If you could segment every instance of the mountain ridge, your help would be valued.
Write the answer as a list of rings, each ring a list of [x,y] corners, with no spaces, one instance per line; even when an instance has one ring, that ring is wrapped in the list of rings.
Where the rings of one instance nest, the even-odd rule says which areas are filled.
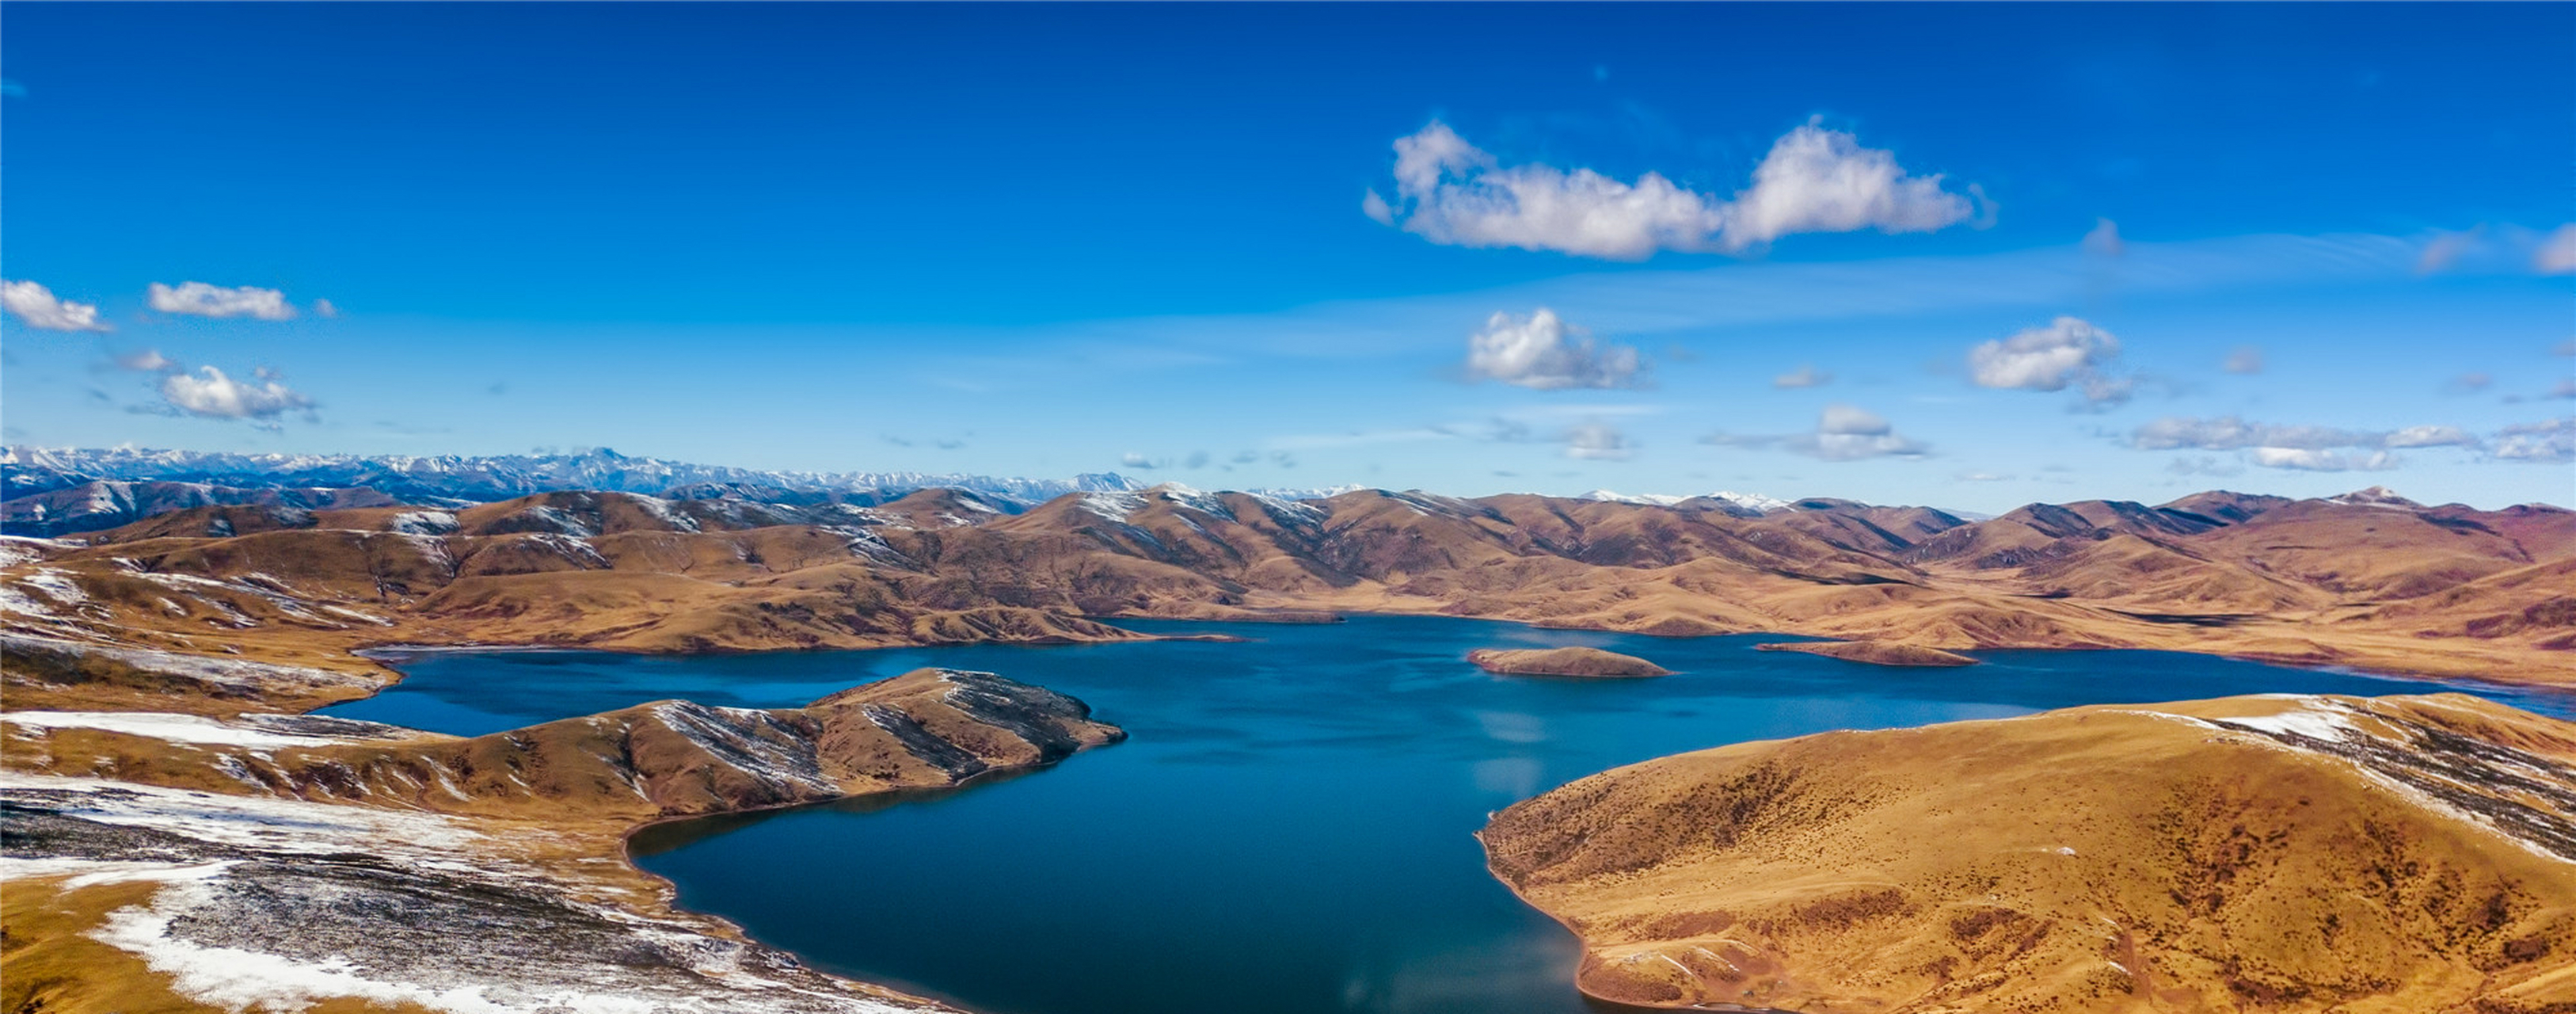
[[[2497,511],[2199,493],[2162,507],[2115,500],[2032,505],[1983,522],[1936,510],[1813,498],[1764,514],[1700,497],[1670,506],[1512,494],[1471,499],[1375,489],[1301,501],[1170,485],[1068,493],[1022,510],[992,494],[933,488],[864,506],[836,494],[765,503],[732,486],[677,500],[625,492],[555,491],[453,509],[206,504],[67,540],[0,539],[0,633],[104,650],[208,656],[347,672],[363,683],[392,676],[353,652],[384,644],[514,644],[662,652],[874,647],[988,641],[1049,643],[1130,638],[1118,618],[1319,619],[1338,612],[1429,613],[1668,635],[1776,633],[1952,652],[1990,648],[2149,648],[2505,682],[2576,684],[2575,511],[2529,506]],[[19,666],[13,692],[86,707],[146,682],[104,661]],[[363,690],[312,683],[315,702]],[[1858,647],[1852,657],[1890,658],[1919,653]]]

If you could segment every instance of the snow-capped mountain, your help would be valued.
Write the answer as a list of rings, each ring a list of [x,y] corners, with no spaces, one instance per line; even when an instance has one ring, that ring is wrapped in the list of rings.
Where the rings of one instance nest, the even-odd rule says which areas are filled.
[[[1720,491],[1694,496],[1683,496],[1663,494],[1623,494],[1605,489],[1597,489],[1580,495],[1580,499],[1645,505],[1674,506],[1696,499],[1712,500],[1759,514],[1785,509],[1791,506],[1791,501],[1765,495]]]
[[[0,449],[0,476],[11,499],[103,481],[164,481],[244,489],[368,487],[410,502],[493,501],[553,490],[588,490],[659,494],[676,487],[705,485],[767,488],[790,491],[899,493],[934,487],[964,489],[1026,503],[1042,502],[1067,492],[1133,490],[1144,484],[1114,473],[1084,473],[1068,479],[1038,479],[946,473],[776,471],[705,465],[626,456],[604,448],[574,454],[466,456],[244,454],[127,448],[65,449],[13,446]]]
[[[1597,489],[1578,495],[1577,499],[1593,501],[1663,506],[1672,506],[1689,499],[1689,497],[1663,494],[1623,494],[1607,489]]]
[[[2348,505],[2401,509],[2419,509],[2424,505],[2399,495],[2384,485],[2374,485],[2367,488],[2328,498],[2329,502]]]
[[[1242,491],[1253,495],[1291,501],[1328,499],[1332,497],[1369,488],[1358,484],[1346,484],[1320,487],[1271,487]]]

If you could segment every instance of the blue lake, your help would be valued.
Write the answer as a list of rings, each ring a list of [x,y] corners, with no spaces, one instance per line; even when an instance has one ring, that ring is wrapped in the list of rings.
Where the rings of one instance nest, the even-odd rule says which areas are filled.
[[[1458,1014],[1585,1014],[1599,1011],[1570,988],[1576,941],[1487,876],[1474,833],[1491,811],[1586,774],[1679,751],[1822,731],[2001,717],[2078,704],[2178,700],[2260,692],[2380,694],[2467,690],[2543,713],[2576,717],[2576,695],[2405,681],[2171,653],[1994,651],[1972,668],[1896,669],[1752,649],[1773,635],[1670,639],[1444,618],[1366,616],[1315,626],[1121,621],[1146,633],[1235,635],[1245,642],[1176,641],[1042,648],[999,646],[686,657],[570,652],[430,653],[396,660],[405,683],[330,714],[471,735],[673,697],[731,706],[792,707],[855,684],[927,666],[988,670],[1078,696],[1132,738],[1044,771],[932,794],[662,824],[633,839],[638,864],[676,883],[684,906],[721,915],[825,969],[951,1000],[985,1014],[1319,1014],[1350,1011]],[[1662,679],[1590,681],[1488,676],[1462,659],[1473,648],[1585,645],[1640,655],[1678,672]]]

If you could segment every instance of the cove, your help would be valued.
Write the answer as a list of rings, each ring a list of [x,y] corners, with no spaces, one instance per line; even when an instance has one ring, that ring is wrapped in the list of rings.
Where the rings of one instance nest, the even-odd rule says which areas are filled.
[[[1752,648],[1777,635],[1670,639],[1446,618],[1364,616],[1316,626],[1118,621],[1149,634],[1230,634],[1243,642],[1167,641],[1056,647],[997,646],[679,657],[552,651],[394,655],[405,683],[328,713],[470,735],[672,697],[730,706],[794,706],[857,683],[929,666],[987,670],[1078,696],[1132,738],[1037,773],[936,793],[656,825],[632,840],[637,864],[676,883],[683,906],[723,916],[823,969],[950,1000],[985,1014],[1314,1014],[1354,1011],[1436,1014],[1598,1014],[1571,986],[1575,940],[1488,877],[1473,833],[1492,811],[1577,777],[1678,751],[1821,731],[2000,717],[2080,704],[2177,700],[2259,692],[2382,694],[2465,690],[2548,715],[2576,716],[2576,696],[2533,689],[2426,683],[2152,651],[1990,651],[1968,668],[1892,669]],[[1658,679],[1593,681],[1491,676],[1463,661],[1471,648],[1589,646],[1643,656],[1677,672]]]

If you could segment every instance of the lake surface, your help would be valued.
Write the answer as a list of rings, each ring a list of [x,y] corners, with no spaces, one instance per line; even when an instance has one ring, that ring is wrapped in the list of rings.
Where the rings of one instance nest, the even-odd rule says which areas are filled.
[[[1002,646],[650,658],[591,652],[430,653],[398,660],[405,683],[329,713],[470,735],[672,697],[730,706],[793,707],[855,684],[926,666],[987,670],[1078,696],[1132,735],[1125,744],[1077,755],[1051,770],[910,797],[661,824],[634,839],[638,864],[677,883],[682,905],[724,916],[824,969],[952,1000],[984,1014],[1322,1014],[1587,1014],[1599,1011],[1571,989],[1575,939],[1488,877],[1474,833],[1492,811],[1586,774],[1679,751],[1842,728],[1877,728],[2013,715],[2077,704],[2179,700],[2256,692],[2400,693],[2468,689],[2546,714],[2576,716],[2576,697],[2532,690],[2431,684],[2160,652],[1993,651],[1969,668],[1895,669],[1751,648],[1777,635],[1671,639],[1428,617],[1361,617],[1319,626],[1120,621],[1148,633],[1236,635],[1247,642],[1174,641],[1042,648]],[[1678,672],[1662,679],[1590,681],[1489,676],[1462,660],[1471,648],[1587,645],[1643,656]]]

